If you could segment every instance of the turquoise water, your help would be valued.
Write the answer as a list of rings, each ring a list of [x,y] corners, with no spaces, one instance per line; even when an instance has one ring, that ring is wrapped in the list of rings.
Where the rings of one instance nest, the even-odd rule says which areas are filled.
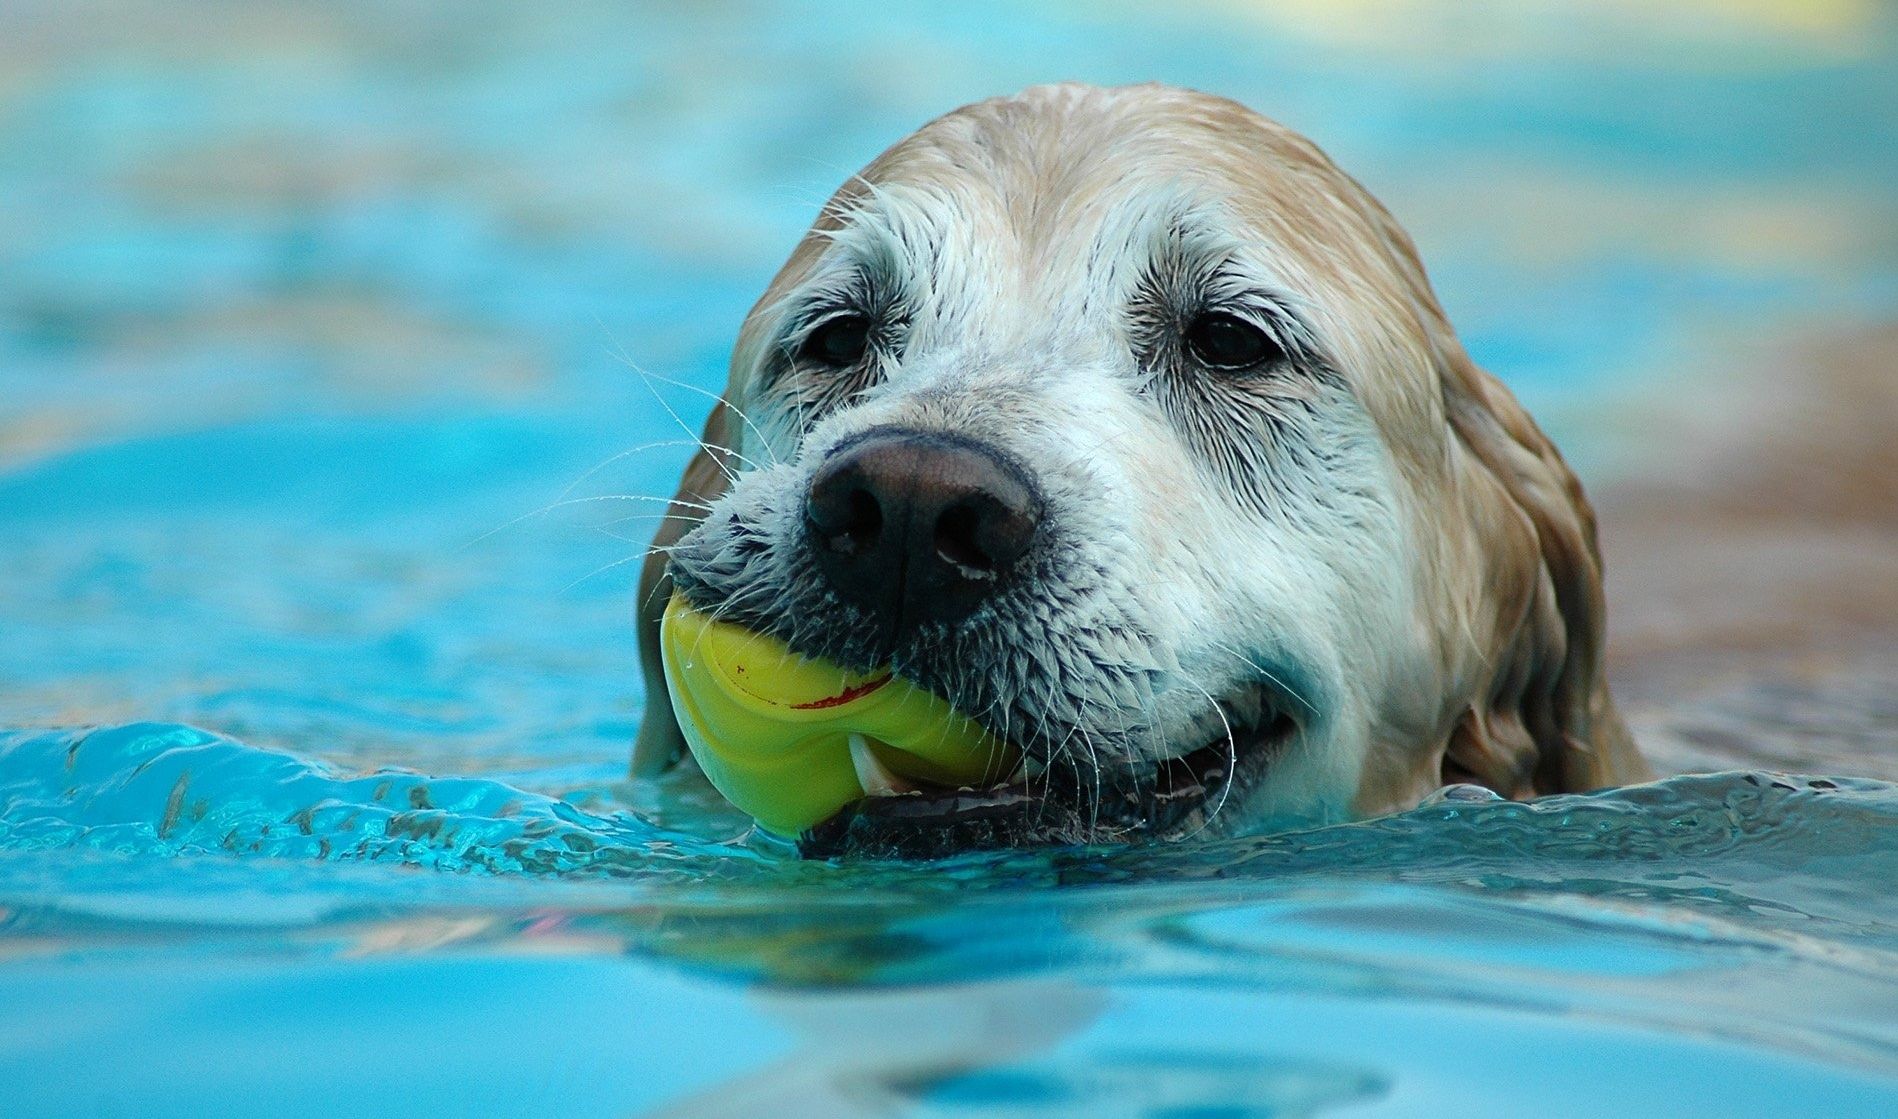
[[[1791,331],[1885,314],[1898,300],[1898,41],[1882,8],[1762,4],[1669,18],[1635,10],[1254,7],[694,5],[687,8],[266,4],[201,9],[124,3],[108,19],[37,1],[0,9],[0,944],[0,1115],[541,1114],[1088,1116],[1898,1114],[1898,788],[1869,781],[1724,773],[1530,805],[1450,800],[1386,821],[1195,847],[972,856],[932,867],[808,865],[746,835],[743,821],[685,780],[635,787],[621,781],[641,705],[630,621],[635,555],[687,454],[673,412],[695,427],[719,375],[737,321],[830,187],[897,135],[960,101],[1052,77],[1173,80],[1239,96],[1318,137],[1410,226],[1472,351],[1511,382],[1597,482],[1630,453],[1618,414]]]
[[[682,1114],[1304,1115],[1359,1104],[1378,1114],[1613,1114],[1887,1114],[1898,1096],[1898,900],[1869,886],[1898,874],[1898,788],[1881,782],[1723,774],[1530,804],[1445,800],[1388,820],[1180,849],[1089,849],[964,857],[925,868],[799,863],[704,826],[685,833],[642,820],[600,789],[553,799],[495,780],[393,771],[359,776],[176,725],[147,724],[80,732],[15,733],[0,741],[0,887],[10,899],[1,1045],[10,1092],[34,1113],[163,1115],[566,1112],[632,1114],[665,1102]]]

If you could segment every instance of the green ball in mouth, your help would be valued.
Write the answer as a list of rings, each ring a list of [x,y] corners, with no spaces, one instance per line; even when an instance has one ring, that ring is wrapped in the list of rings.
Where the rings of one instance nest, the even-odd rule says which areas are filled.
[[[674,594],[660,624],[662,656],[672,705],[684,738],[703,772],[723,796],[769,831],[792,837],[862,797],[897,795],[919,787],[982,787],[999,782],[1018,769],[1020,753],[939,697],[888,672],[857,674],[826,661],[799,656],[777,639],[712,617]]]

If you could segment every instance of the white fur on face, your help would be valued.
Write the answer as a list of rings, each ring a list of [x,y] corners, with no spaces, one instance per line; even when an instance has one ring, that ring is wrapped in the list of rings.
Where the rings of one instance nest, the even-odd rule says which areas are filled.
[[[1262,704],[1288,717],[1295,730],[1199,823],[1223,830],[1336,820],[1413,801],[1435,786],[1446,743],[1498,668],[1490,649],[1524,623],[1508,594],[1536,594],[1540,610],[1554,611],[1550,591],[1503,587],[1485,573],[1522,559],[1522,511],[1501,504],[1449,427],[1441,369],[1461,357],[1399,230],[1311,145],[1228,103],[1174,91],[1053,87],[951,114],[892,150],[841,192],[747,321],[734,357],[726,440],[760,468],[744,472],[670,551],[670,575],[687,594],[808,653],[864,667],[890,663],[1049,763],[1122,778],[1223,740],[1231,720],[1258,718]],[[803,540],[802,497],[827,454],[856,435],[884,426],[955,434],[987,444],[1024,467],[1043,497],[1045,533],[1029,573],[954,629],[896,648],[879,647],[816,575]],[[1239,372],[1206,368],[1182,342],[1188,323],[1208,311],[1235,315],[1273,338],[1284,358]],[[844,313],[872,322],[870,358],[845,371],[798,359],[805,338]]]
[[[1167,379],[1219,377],[1210,371],[1157,368],[1143,360],[1138,320],[1157,272],[1211,283],[1222,306],[1242,307],[1254,292],[1286,310],[1279,326],[1300,332],[1320,360],[1310,328],[1289,309],[1304,302],[1272,269],[1269,249],[1234,231],[1212,190],[1131,188],[1071,216],[1066,239],[1029,229],[978,181],[953,190],[885,184],[856,205],[807,279],[772,306],[759,365],[797,350],[812,323],[837,306],[869,307],[888,325],[877,364],[858,384],[839,385],[834,371],[759,368],[741,448],[749,460],[791,462],[792,468],[739,477],[731,502],[745,502],[754,486],[782,490],[772,507],[790,511],[829,449],[868,429],[891,426],[972,434],[1022,461],[1043,491],[1055,529],[1078,548],[1098,598],[1091,609],[1139,638],[1137,648],[1072,648],[1066,655],[1138,661],[1136,677],[1102,675],[1093,693],[1059,697],[1055,719],[1066,748],[1132,751],[1144,764],[1197,749],[1225,732],[1218,701],[1237,698],[1267,675],[1290,703],[1302,733],[1243,802],[1220,806],[1233,819],[1306,822],[1347,816],[1365,753],[1364,718],[1394,632],[1402,632],[1408,597],[1387,461],[1363,411],[1341,387],[1314,388],[1305,369],[1286,369],[1281,386],[1253,388],[1262,398],[1236,400],[1231,421],[1176,420],[1173,410],[1201,407]],[[1239,457],[1245,477],[1220,469],[1217,448],[1196,448],[1186,425],[1206,426],[1211,440],[1260,438],[1251,414],[1281,411],[1281,396],[1300,405],[1297,436],[1310,451],[1262,445]],[[772,531],[795,535],[796,518],[782,517]]]

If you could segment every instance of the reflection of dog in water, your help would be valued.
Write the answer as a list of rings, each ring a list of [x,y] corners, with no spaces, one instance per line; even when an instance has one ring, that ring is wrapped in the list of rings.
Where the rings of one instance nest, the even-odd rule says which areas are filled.
[[[1390,1090],[1389,1080],[1378,1072],[1315,1060],[1249,1052],[1093,1052],[1075,1037],[1098,1026],[1110,1000],[1096,989],[1052,979],[961,985],[909,987],[854,992],[778,990],[757,993],[756,1003],[790,1034],[797,1046],[778,1060],[697,1093],[655,1112],[656,1119],[738,1119],[770,1114],[785,1119],[847,1119],[934,1111],[931,1103],[1031,1099],[1027,1113],[1088,1114],[1108,1118],[1162,1114],[1310,1114],[1380,1097]],[[1084,1050],[1079,1054],[1054,1052],[1064,1045]]]
[[[958,845],[1008,797],[1012,843],[1165,836],[1344,819],[1406,807],[1448,781],[1478,782],[1509,796],[1598,787],[1646,775],[1602,678],[1603,600],[1592,513],[1564,461],[1506,390],[1469,360],[1438,307],[1407,237],[1373,199],[1305,139],[1226,100],[1173,89],[1051,86],[957,110],[896,145],[838,191],[743,325],[728,387],[647,566],[642,595],[649,695],[663,694],[653,626],[672,586],[701,608],[857,670],[890,665],[1018,745],[1029,759],[1018,788],[989,797],[912,791],[899,815],[864,804],[834,834],[844,846],[934,851]],[[679,733],[662,701],[649,705],[635,767],[650,773],[679,755]]]

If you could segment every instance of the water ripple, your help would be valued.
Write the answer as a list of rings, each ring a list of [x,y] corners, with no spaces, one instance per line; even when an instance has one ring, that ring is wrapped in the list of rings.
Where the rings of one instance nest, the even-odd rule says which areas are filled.
[[[134,724],[91,730],[0,734],[0,851],[78,848],[128,855],[172,855],[222,852],[278,858],[391,863],[436,870],[518,874],[665,875],[669,863],[697,852],[703,842],[654,827],[627,813],[591,814],[566,801],[478,778],[433,778],[398,770],[348,777],[284,752],[259,749],[196,728],[162,724]],[[735,849],[724,852],[736,860],[747,856]]]

